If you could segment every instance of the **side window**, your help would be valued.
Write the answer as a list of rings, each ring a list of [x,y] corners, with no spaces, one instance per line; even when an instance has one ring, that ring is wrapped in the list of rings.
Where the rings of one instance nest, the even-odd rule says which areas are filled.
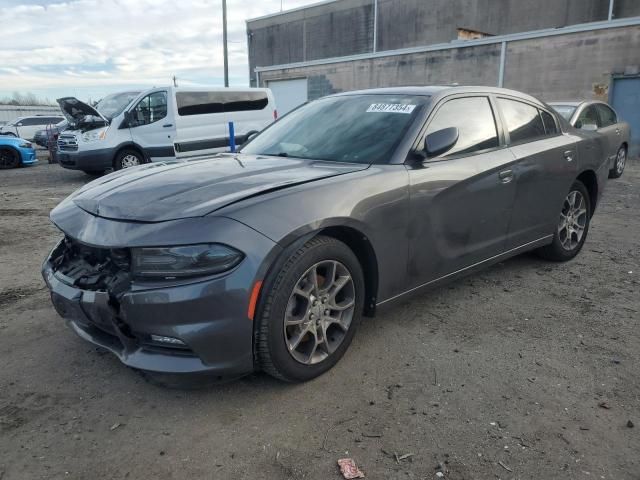
[[[511,144],[532,141],[545,136],[545,127],[541,116],[538,109],[525,103],[513,100],[503,98],[499,98],[498,103],[502,112],[509,135]]]
[[[575,128],[584,128],[588,125],[593,129],[601,128],[602,125],[597,111],[594,105],[590,105],[585,108],[580,114],[576,122]]]
[[[617,117],[615,113],[611,108],[606,105],[602,104],[597,104],[596,107],[598,110],[600,119],[603,127],[607,127],[613,125],[617,122]]]
[[[176,99],[178,110],[178,115],[183,116],[243,111],[253,111],[265,109],[268,104],[268,98],[265,92],[232,92],[210,91],[208,92],[186,91],[176,93]]]
[[[459,98],[447,101],[443,106],[438,109],[428,127],[426,135],[451,127],[457,127],[459,131],[459,137],[455,146],[443,155],[446,156],[466,154],[497,147],[499,143],[495,121],[491,106],[487,97],[470,97],[466,98]]]
[[[541,110],[540,112],[543,122],[545,129],[547,135],[551,136],[560,133],[557,126],[556,122],[553,116],[549,113],[545,111]]]
[[[29,117],[17,122],[22,124],[22,126],[30,126],[39,125],[43,122],[37,117]]]
[[[142,98],[133,110],[133,114],[134,126],[148,125],[166,117],[167,113],[167,96],[166,92],[154,92]]]

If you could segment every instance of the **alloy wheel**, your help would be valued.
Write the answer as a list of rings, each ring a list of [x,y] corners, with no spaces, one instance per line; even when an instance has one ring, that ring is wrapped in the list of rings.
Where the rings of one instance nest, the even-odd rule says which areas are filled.
[[[625,148],[621,148],[618,152],[616,159],[616,166],[615,166],[617,175],[621,175],[623,172],[625,167],[626,161],[626,152]]]
[[[558,226],[558,234],[560,242],[563,248],[568,251],[574,250],[580,243],[583,237],[587,223],[587,211],[585,199],[581,192],[573,189],[565,199],[560,217],[560,222]]]
[[[291,356],[300,363],[309,365],[320,363],[332,354],[344,340],[353,320],[355,307],[355,288],[351,272],[341,263],[334,260],[326,260],[315,264],[299,278],[288,301],[284,319],[284,333],[286,345]]]

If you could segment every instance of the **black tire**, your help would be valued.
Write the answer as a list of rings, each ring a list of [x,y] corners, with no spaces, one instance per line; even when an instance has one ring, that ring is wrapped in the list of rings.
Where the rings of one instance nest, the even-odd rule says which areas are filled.
[[[11,148],[0,148],[0,169],[9,169],[19,167],[21,162],[19,153]]]
[[[257,317],[256,334],[256,350],[259,367],[271,376],[287,382],[300,382],[312,379],[324,373],[333,367],[344,354],[352,340],[361,318],[364,302],[364,280],[361,266],[356,256],[344,243],[331,237],[317,236],[310,240],[302,246],[285,253],[285,260],[266,278]],[[295,359],[288,349],[285,338],[285,314],[294,288],[309,269],[323,261],[337,261],[348,271],[353,282],[354,305],[348,330],[342,333],[341,343],[325,359],[313,364],[304,364]]]
[[[129,165],[127,161],[128,157],[136,157],[137,165],[141,165],[145,163],[144,157],[136,150],[132,149],[124,149],[119,152],[116,156],[114,162],[114,170],[119,170],[130,167],[135,165]]]
[[[587,237],[590,223],[592,208],[589,193],[582,181],[576,180],[573,184],[563,202],[563,206],[559,215],[558,225],[555,230],[552,243],[539,249],[538,254],[543,258],[552,261],[563,262],[573,259],[581,250]],[[586,212],[584,216],[584,224],[582,236],[572,246],[572,241],[566,242],[567,236],[567,229],[563,236],[561,228],[563,220],[563,214],[566,210],[568,200],[574,192],[579,193],[584,200]]]
[[[627,149],[623,144],[619,149],[617,153],[615,162],[613,168],[609,172],[609,178],[612,179],[620,178],[624,171],[626,165],[627,155]]]

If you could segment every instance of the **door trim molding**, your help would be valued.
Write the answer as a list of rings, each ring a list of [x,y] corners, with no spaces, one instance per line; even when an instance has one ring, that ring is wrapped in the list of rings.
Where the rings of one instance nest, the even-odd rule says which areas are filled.
[[[424,288],[430,287],[474,270],[492,263],[495,263],[523,252],[547,244],[553,237],[553,235],[548,235],[538,239],[508,250],[500,254],[491,257],[438,278],[425,283],[377,303],[376,306],[382,305],[400,298],[401,297]]]

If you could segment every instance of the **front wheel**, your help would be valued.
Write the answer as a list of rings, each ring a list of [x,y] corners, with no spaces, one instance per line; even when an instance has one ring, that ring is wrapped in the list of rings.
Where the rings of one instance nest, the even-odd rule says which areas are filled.
[[[621,146],[617,153],[615,163],[613,167],[609,173],[609,178],[618,178],[622,176],[626,163],[627,155],[627,151],[625,146]]]
[[[579,181],[575,181],[565,199],[560,213],[556,230],[551,244],[541,248],[538,252],[544,258],[554,261],[567,261],[573,258],[579,253],[583,246],[587,236],[589,228],[591,215],[591,203],[589,194],[583,183]]]
[[[140,153],[135,150],[130,149],[126,149],[118,153],[115,160],[114,165],[114,170],[120,170],[144,164],[144,159]]]
[[[305,381],[317,377],[334,366],[343,355],[351,342],[360,319],[364,301],[364,278],[358,259],[345,244],[331,237],[317,236],[294,251],[281,268],[277,269],[265,284],[264,298],[257,326],[257,355],[262,370],[279,379],[291,382]]]
[[[6,169],[15,168],[20,165],[20,159],[19,155],[15,150],[8,148],[0,148],[0,169]]]

